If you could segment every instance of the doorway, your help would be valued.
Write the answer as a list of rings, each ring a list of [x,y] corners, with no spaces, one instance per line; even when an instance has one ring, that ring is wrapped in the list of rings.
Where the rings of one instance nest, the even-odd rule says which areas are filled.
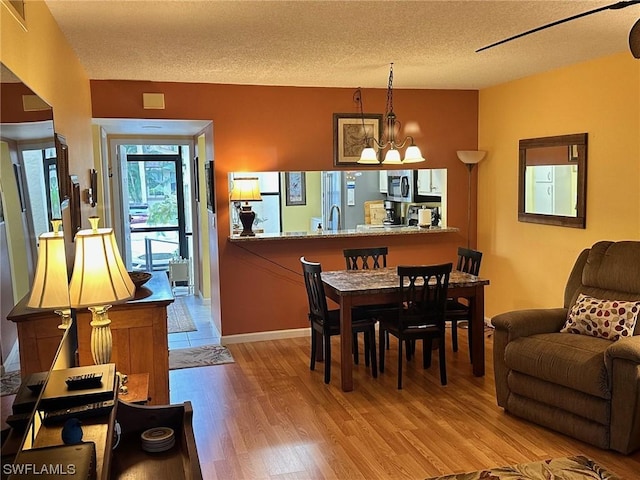
[[[174,291],[175,301],[171,303],[168,312],[169,317],[191,317],[193,324],[191,329],[180,330],[184,325],[183,321],[177,321],[178,331],[172,330],[172,318],[168,318],[169,344],[170,349],[220,343],[220,335],[215,327],[212,317],[210,300],[201,297],[199,281],[200,255],[198,241],[193,240],[198,234],[198,216],[201,205],[196,199],[197,181],[194,174],[197,170],[194,145],[190,139],[139,137],[134,140],[129,138],[111,138],[110,149],[115,155],[115,167],[110,184],[113,188],[114,224],[120,225],[122,253],[128,270],[136,271],[169,272],[170,265],[183,259],[188,265],[188,280],[178,281]]]
[[[191,257],[187,242],[187,229],[185,211],[184,184],[181,165],[181,155],[163,154],[135,154],[127,154],[125,171],[126,177],[127,195],[123,200],[125,224],[129,227],[129,239],[126,257],[131,260],[128,267],[135,271],[169,270],[170,262],[178,258],[187,259]]]

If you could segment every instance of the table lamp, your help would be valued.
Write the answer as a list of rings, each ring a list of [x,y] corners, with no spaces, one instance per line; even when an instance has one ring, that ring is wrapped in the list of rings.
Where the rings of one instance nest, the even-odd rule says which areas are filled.
[[[239,214],[240,221],[244,227],[239,236],[256,236],[252,229],[252,225],[255,219],[255,212],[252,211],[248,201],[261,201],[260,187],[258,177],[247,177],[243,178],[234,178],[230,197],[230,201],[237,202],[246,202],[241,207]]]
[[[70,293],[70,304],[72,308],[88,308],[92,313],[91,351],[95,365],[110,363],[112,348],[112,339],[108,309],[115,303],[121,303],[134,297],[135,287],[127,271],[118,249],[113,229],[109,228],[98,228],[98,217],[89,217],[91,229],[78,231],[75,238],[76,248],[74,267],[69,289]]]
[[[39,247],[36,271],[27,306],[32,308],[45,309],[58,309],[54,312],[61,316],[61,324],[57,327],[65,331],[71,324],[71,316],[68,281],[68,276],[64,235],[60,230],[61,220],[52,220],[53,232],[42,233],[39,238]]]

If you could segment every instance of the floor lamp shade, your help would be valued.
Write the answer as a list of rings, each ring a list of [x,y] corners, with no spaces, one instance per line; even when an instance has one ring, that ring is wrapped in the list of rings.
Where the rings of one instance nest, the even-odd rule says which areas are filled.
[[[33,308],[44,309],[69,308],[70,303],[69,296],[68,277],[64,236],[62,232],[50,232],[40,235],[38,257],[36,271],[27,306]]]

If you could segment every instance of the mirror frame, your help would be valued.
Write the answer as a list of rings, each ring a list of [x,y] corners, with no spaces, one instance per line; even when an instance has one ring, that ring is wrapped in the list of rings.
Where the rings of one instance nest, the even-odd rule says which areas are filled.
[[[524,222],[586,229],[586,186],[587,164],[587,133],[574,134],[527,139],[519,140],[518,204],[518,221]],[[578,169],[577,174],[577,215],[573,217],[557,215],[530,213],[525,212],[525,183],[526,157],[527,149],[532,148],[566,146],[577,145],[577,159],[576,164]]]

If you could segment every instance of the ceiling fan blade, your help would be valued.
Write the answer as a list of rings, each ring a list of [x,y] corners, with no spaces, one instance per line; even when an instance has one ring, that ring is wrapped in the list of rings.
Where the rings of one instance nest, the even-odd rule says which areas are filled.
[[[612,10],[616,10],[628,7],[629,6],[640,3],[640,0],[630,0],[628,1],[622,1],[585,12],[560,20],[547,24],[513,36],[480,48],[475,51],[477,53],[530,34],[567,22],[602,11],[611,9]]]
[[[640,18],[634,25],[631,30],[629,34],[629,46],[632,54],[636,59],[640,59]]]

